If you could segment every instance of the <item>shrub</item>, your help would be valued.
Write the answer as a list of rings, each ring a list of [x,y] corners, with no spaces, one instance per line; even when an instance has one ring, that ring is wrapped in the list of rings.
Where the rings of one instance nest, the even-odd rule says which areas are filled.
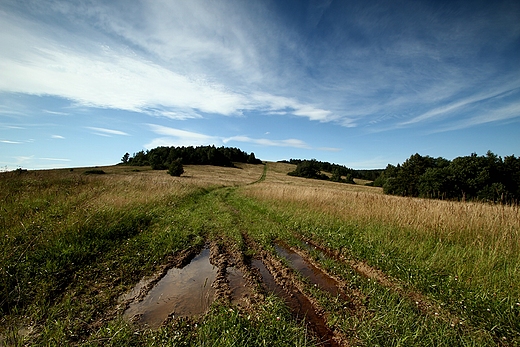
[[[184,169],[182,163],[183,162],[179,159],[177,159],[171,163],[168,169],[168,174],[172,175],[170,176],[175,176],[179,177],[180,176],[184,173]]]
[[[91,169],[93,170],[88,170],[83,173],[87,175],[92,174],[105,174],[105,172],[103,170],[99,169]]]

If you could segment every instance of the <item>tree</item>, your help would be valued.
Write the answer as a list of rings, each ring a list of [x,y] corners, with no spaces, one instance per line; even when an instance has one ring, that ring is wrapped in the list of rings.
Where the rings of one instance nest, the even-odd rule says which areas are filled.
[[[170,176],[175,176],[179,177],[180,176],[184,173],[184,169],[182,164],[182,160],[180,158],[175,160],[170,164],[170,165],[168,169],[168,174],[172,175]]]
[[[328,179],[326,175],[321,174],[321,168],[319,162],[315,159],[310,160],[305,160],[301,162],[297,165],[296,170],[288,173],[289,175],[307,178]]]
[[[127,152],[122,158],[121,160],[123,164],[127,164],[129,160],[130,154]]]

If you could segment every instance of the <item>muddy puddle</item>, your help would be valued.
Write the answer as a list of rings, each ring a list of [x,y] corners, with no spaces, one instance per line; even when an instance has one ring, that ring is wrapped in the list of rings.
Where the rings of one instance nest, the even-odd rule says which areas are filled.
[[[247,281],[244,277],[244,273],[239,269],[235,267],[228,267],[227,270],[227,278],[229,282],[229,285],[231,297],[231,303],[238,306],[242,307],[246,307],[252,294],[251,288],[247,285]]]
[[[124,316],[141,324],[151,328],[157,328],[169,317],[183,317],[199,315],[207,311],[214,299],[215,291],[211,286],[217,275],[217,268],[211,264],[209,259],[210,251],[207,247],[187,265],[182,268],[171,268],[162,279],[158,281],[142,300],[137,302],[132,302],[124,313]],[[142,287],[142,282],[137,285]]]
[[[327,326],[323,317],[317,314],[311,302],[303,294],[298,291],[294,291],[289,293],[283,289],[283,287],[276,282],[273,276],[266,267],[262,260],[254,259],[252,262],[252,266],[258,270],[262,277],[262,281],[269,292],[274,294],[283,299],[295,317],[299,320],[305,320],[310,327],[315,331],[320,340],[320,346],[338,346],[337,342],[333,339],[334,334]]]
[[[278,255],[286,259],[291,267],[307,279],[313,284],[335,297],[339,296],[346,299],[340,289],[339,284],[337,281],[326,274],[321,270],[306,260],[300,255],[284,245],[276,244],[274,247]]]

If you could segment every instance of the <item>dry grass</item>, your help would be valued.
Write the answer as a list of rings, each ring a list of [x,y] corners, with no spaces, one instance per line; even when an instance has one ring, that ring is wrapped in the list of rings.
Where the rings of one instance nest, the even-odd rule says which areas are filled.
[[[287,175],[288,172],[295,170],[296,165],[277,162],[267,162],[268,170],[266,182],[274,184],[280,184],[292,187],[297,187],[321,189],[328,189],[338,191],[349,191],[370,192],[376,194],[383,194],[382,188],[365,186],[363,185],[369,181],[362,180],[356,180],[358,184],[350,184],[338,183],[329,181],[309,179]]]
[[[441,301],[447,302],[454,309],[466,315],[466,305],[462,309],[456,304],[465,301],[469,312],[493,312],[493,319],[470,314],[466,316],[477,324],[508,326],[512,309],[519,306],[520,290],[518,286],[520,279],[520,209],[518,205],[511,206],[398,197],[383,194],[379,188],[328,182],[290,177],[283,173],[289,168],[276,165],[276,171],[268,169],[266,179],[258,184],[242,187],[240,192],[246,196],[263,202],[282,217],[287,228],[325,244],[374,265],[387,273],[408,283]]]
[[[55,211],[59,220],[66,210],[89,215],[96,211],[117,209],[149,203],[159,203],[165,200],[174,201],[198,190],[216,187],[241,185],[256,181],[263,173],[263,165],[245,165],[238,168],[226,168],[210,166],[186,166],[184,175],[180,177],[172,177],[164,171],[154,171],[146,167],[112,166],[96,168],[107,173],[100,175],[87,175],[83,173],[91,168],[77,168],[72,171],[67,169],[30,171],[21,173],[13,172],[0,174],[0,199],[4,208],[0,212],[0,222],[5,229],[24,227],[29,224],[36,223],[46,215],[45,211]],[[57,225],[60,230],[65,225]]]
[[[242,185],[255,181],[262,175],[263,166],[243,164],[240,168],[230,168],[210,166],[185,166],[185,173],[180,177],[173,177],[162,171],[145,170],[141,172],[131,172],[137,168],[119,167],[109,167],[104,170],[109,175],[102,175],[91,178],[102,180],[105,186],[110,186],[110,189],[104,189],[96,199],[96,203],[100,206],[108,206],[121,207],[127,204],[140,204],[155,200],[159,201],[165,198],[180,197],[190,194],[196,189],[205,188]]]
[[[516,206],[495,205],[479,203],[469,203],[400,197],[383,195],[380,188],[343,184],[305,179],[288,176],[283,172],[290,171],[288,164],[277,163],[270,166],[265,182],[245,188],[244,191],[248,196],[269,201],[275,204],[296,204],[306,210],[312,210],[322,212],[344,220],[366,223],[381,223],[401,228],[412,229],[415,233],[424,234],[446,240],[475,245],[488,249],[500,250],[508,253],[518,250],[518,242],[520,234],[520,208]]]

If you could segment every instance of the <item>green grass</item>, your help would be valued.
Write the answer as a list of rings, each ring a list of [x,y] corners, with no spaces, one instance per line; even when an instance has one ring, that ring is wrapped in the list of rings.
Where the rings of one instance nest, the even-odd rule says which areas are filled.
[[[356,294],[356,310],[300,278],[305,293],[316,300],[324,310],[330,326],[348,338],[354,346],[487,346],[520,344],[520,320],[519,255],[514,252],[498,252],[493,249],[445,238],[382,222],[347,220],[295,203],[284,203],[246,197],[241,187],[223,187],[217,183],[187,185],[185,180],[163,180],[170,177],[164,173],[119,171],[104,168],[105,175],[82,175],[82,171],[30,172],[11,173],[0,178],[0,227],[0,291],[1,295],[0,342],[10,345],[161,346],[312,346],[316,344],[302,322],[296,321],[280,299],[269,295],[249,310],[238,309],[222,302],[215,302],[208,314],[198,318],[180,320],[158,330],[144,330],[124,320],[116,309],[118,297],[127,291],[143,277],[152,274],[172,255],[190,247],[199,247],[209,240],[215,240],[252,257],[262,248],[275,254],[274,241],[281,240],[308,253],[322,268],[347,282],[349,291]],[[301,238],[307,238],[351,260],[361,261],[382,271],[400,285],[400,289],[389,288],[355,271],[347,262],[306,249]],[[439,316],[422,311],[410,297],[402,293],[419,293],[441,309]],[[265,165],[263,173],[250,181],[263,185],[270,176]],[[258,249],[249,249],[243,235],[260,245]]]
[[[269,296],[251,312],[242,312],[234,308],[219,304],[214,304],[209,312],[202,318],[198,320],[190,319],[182,319],[155,331],[151,330],[136,331],[126,322],[122,320],[114,320],[100,329],[85,342],[84,346],[198,346],[203,347],[216,346],[291,346],[302,347],[315,345],[313,340],[309,338],[305,328],[294,320],[283,303],[277,297]]]
[[[442,242],[415,236],[409,231],[382,224],[362,224],[339,220],[321,212],[301,209],[296,205],[284,205],[281,209],[278,204],[262,203],[245,198],[235,205],[249,208],[243,213],[255,221],[256,238],[266,245],[276,238],[291,239],[290,235],[309,238],[332,250],[338,251],[348,258],[363,260],[398,280],[406,290],[421,293],[457,316],[470,328],[451,327],[451,323],[425,316],[414,307],[414,303],[392,292],[378,284],[361,278],[350,270],[346,273],[337,272],[340,266],[330,271],[348,280],[365,295],[371,298],[367,309],[374,314],[358,323],[355,319],[333,318],[338,322],[351,322],[342,328],[347,333],[353,329],[357,332],[357,336],[368,345],[401,345],[404,340],[407,345],[444,345],[449,346],[510,344],[514,345],[520,343],[520,311],[518,287],[508,276],[508,266],[519,266],[515,256],[493,254],[496,273],[492,274],[479,272],[475,267],[482,265],[482,251],[454,243]],[[486,277],[468,279],[463,276],[465,271]],[[333,306],[329,312],[338,312]],[[261,224],[267,216],[268,220]],[[328,264],[322,264],[326,269]]]

